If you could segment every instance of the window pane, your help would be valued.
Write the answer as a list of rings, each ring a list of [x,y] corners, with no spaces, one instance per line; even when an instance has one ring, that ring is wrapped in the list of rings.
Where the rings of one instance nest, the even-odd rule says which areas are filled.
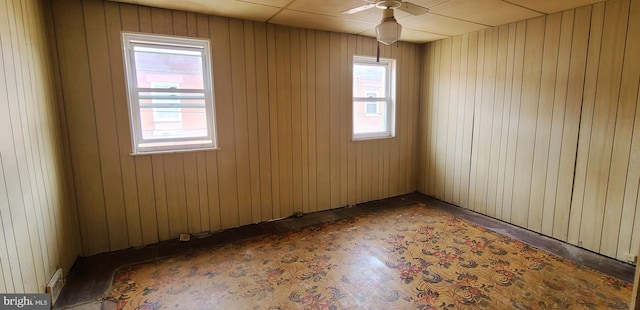
[[[164,48],[158,48],[142,46],[134,46],[135,66],[138,88],[152,88],[154,84],[175,84],[175,86],[170,86],[180,89],[203,89],[204,86],[203,77],[202,53],[198,51],[185,51],[180,49]]]
[[[181,122],[182,120],[180,108],[153,108],[153,118],[155,122]]]
[[[179,100],[177,105],[175,101],[167,100],[151,99],[140,99],[140,112],[142,131],[142,138],[146,140],[151,139],[193,138],[207,137],[208,133],[206,110],[203,100]]]
[[[377,102],[371,102],[358,101],[354,102],[353,121],[353,129],[355,134],[378,132],[386,132],[388,127],[387,120],[387,103],[383,101]],[[369,113],[372,106],[377,108],[377,113]]]
[[[383,98],[387,96],[386,83],[386,66],[355,64],[353,68],[353,97],[364,97]]]

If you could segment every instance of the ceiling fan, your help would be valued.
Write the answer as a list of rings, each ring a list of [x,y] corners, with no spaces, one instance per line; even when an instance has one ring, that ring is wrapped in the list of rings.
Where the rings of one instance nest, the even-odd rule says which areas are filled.
[[[400,37],[402,27],[396,20],[394,16],[394,9],[398,9],[403,11],[412,15],[420,15],[428,12],[428,8],[405,1],[395,0],[378,1],[362,0],[368,3],[367,4],[341,12],[344,14],[352,14],[366,10],[375,7],[383,10],[383,17],[381,23],[376,28],[376,36],[378,41],[386,45],[390,45],[396,42]]]

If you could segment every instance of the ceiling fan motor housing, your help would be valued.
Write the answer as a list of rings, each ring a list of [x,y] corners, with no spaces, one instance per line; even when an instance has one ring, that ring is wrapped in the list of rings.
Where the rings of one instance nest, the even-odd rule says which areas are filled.
[[[402,4],[401,1],[397,1],[391,0],[393,1],[379,1],[375,4],[377,8],[384,9],[393,9],[401,7]]]

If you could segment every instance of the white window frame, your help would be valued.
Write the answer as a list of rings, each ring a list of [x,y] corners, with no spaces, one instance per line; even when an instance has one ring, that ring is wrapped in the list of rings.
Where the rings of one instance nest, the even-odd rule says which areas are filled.
[[[217,148],[215,113],[215,100],[213,94],[213,79],[212,74],[210,44],[209,40],[161,35],[123,32],[122,37],[125,69],[126,75],[132,144],[132,155],[215,149]],[[149,47],[165,47],[190,51],[196,51],[202,54],[203,89],[186,89],[148,88],[138,87],[137,81],[134,51],[134,46]],[[207,126],[207,135],[200,137],[183,137],[144,139],[142,132],[142,123],[140,111],[140,93],[153,93],[145,99],[190,99],[199,98],[204,100]],[[176,98],[176,93],[188,94],[190,95]],[[163,96],[163,92],[170,95]]]
[[[357,65],[382,66],[386,71],[386,96],[378,97],[359,97],[353,96],[352,103],[352,141],[391,138],[395,137],[395,131],[396,109],[395,105],[396,85],[396,59],[380,58],[378,63],[376,57],[363,56],[353,55],[353,65],[352,70]],[[373,102],[378,104],[378,112],[380,112],[379,102],[385,102],[387,106],[387,126],[386,130],[377,132],[355,133],[356,102]],[[356,77],[352,71],[352,79]],[[370,116],[373,114],[365,114]]]

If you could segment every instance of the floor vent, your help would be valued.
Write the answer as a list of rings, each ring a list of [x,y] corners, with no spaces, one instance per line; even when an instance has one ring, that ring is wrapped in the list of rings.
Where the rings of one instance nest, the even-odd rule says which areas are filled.
[[[46,287],[46,293],[51,295],[51,305],[54,305],[56,301],[59,296],[62,289],[65,283],[65,281],[63,277],[62,270],[61,268],[58,268],[48,283]]]

